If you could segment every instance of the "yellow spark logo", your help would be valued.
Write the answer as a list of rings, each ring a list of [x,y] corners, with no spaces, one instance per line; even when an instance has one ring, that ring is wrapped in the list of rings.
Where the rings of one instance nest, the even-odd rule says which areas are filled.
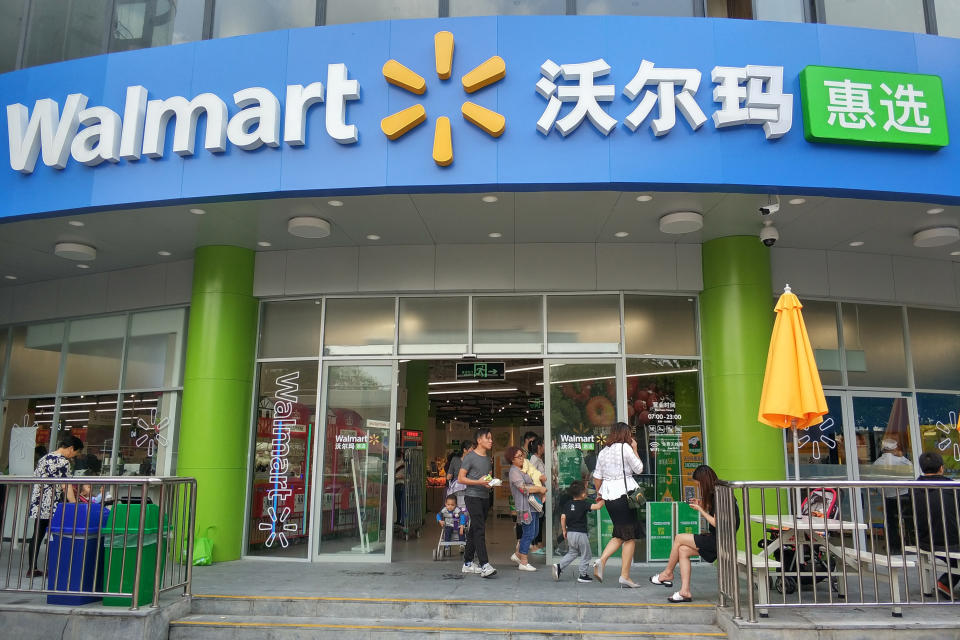
[[[381,130],[391,140],[395,140],[426,121],[426,110],[422,104],[417,104],[386,117],[381,122]],[[462,77],[463,88],[468,93],[473,93],[505,77],[505,62],[500,56],[493,56],[473,69]],[[461,107],[463,118],[493,137],[499,137],[505,131],[505,118],[500,114],[467,100]],[[396,60],[391,59],[384,64],[382,71],[387,82],[417,95],[423,95],[426,91],[426,82],[424,78]],[[449,117],[441,116],[436,121],[434,136],[433,158],[438,166],[449,166],[453,161],[453,150]],[[435,33],[435,49],[436,71],[439,79],[448,80],[451,74],[454,45],[454,35],[447,31]]]

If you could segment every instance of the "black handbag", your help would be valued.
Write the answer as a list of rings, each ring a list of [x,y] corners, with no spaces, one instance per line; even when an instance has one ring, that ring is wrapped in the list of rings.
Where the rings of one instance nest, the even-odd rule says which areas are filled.
[[[638,487],[632,491],[628,490],[628,486],[626,480],[627,471],[625,466],[624,451],[625,444],[622,444],[621,455],[622,469],[628,508],[633,509],[640,509],[645,505],[646,499],[642,487]]]

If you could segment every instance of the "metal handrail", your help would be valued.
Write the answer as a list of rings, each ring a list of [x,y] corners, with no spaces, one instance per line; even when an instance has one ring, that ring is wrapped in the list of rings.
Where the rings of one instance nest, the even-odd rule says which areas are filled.
[[[79,476],[60,479],[29,476],[0,476],[3,495],[0,508],[0,591],[91,598],[129,598],[131,611],[139,608],[143,572],[148,567],[154,571],[153,580],[142,586],[151,590],[151,606],[157,607],[162,593],[179,589],[188,597],[191,593],[197,483],[194,478],[174,477],[121,477]],[[46,532],[39,519],[30,517],[32,498],[38,496],[41,501],[45,493],[55,498],[51,513],[72,508],[72,517],[65,511],[59,532]],[[131,518],[131,509],[126,509],[123,520],[106,527],[107,516],[94,516],[97,509],[67,506],[81,502],[106,509],[119,504],[156,504],[156,510],[140,508],[138,517]],[[155,562],[152,566],[144,564],[144,549],[153,544],[157,546]],[[155,526],[157,531],[155,542],[147,538],[147,532]],[[68,485],[78,494],[72,502],[68,500]],[[47,544],[46,556],[39,554],[44,537]],[[47,557],[48,562],[42,570],[40,557]],[[122,554],[108,552],[122,546]],[[132,585],[127,578],[133,573]]]
[[[903,606],[960,604],[960,500],[960,483],[941,481],[862,481],[813,479],[773,481],[720,481],[716,489],[719,606],[732,606],[734,619],[742,619],[745,613],[751,622],[777,608],[891,606],[893,615],[900,616]],[[803,507],[806,498],[819,494],[829,497],[817,508]],[[741,511],[741,528],[735,528],[737,504]],[[836,506],[829,505],[829,498],[836,495]],[[938,588],[938,574],[947,576]]]

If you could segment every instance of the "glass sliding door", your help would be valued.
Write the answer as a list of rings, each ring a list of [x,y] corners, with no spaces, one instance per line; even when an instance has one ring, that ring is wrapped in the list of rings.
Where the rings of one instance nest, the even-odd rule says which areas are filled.
[[[393,492],[394,444],[396,369],[395,363],[334,363],[325,364],[323,379],[323,431],[318,443],[321,463],[317,469],[319,491],[316,498],[320,502],[316,510],[317,554],[358,560],[368,558],[378,561],[390,560],[390,541],[394,509]]]

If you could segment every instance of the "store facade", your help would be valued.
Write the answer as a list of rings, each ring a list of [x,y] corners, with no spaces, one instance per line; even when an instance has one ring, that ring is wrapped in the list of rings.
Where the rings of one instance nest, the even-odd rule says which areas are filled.
[[[782,434],[755,423],[775,293],[788,281],[804,301],[831,411],[827,425],[802,445],[801,473],[810,477],[868,477],[880,441],[894,436],[908,457],[934,446],[960,462],[956,415],[960,408],[960,271],[947,243],[957,232],[958,159],[949,142],[949,126],[960,114],[960,41],[944,37],[805,24],[611,16],[501,17],[376,22],[280,31],[61,62],[0,75],[8,139],[0,181],[10,256],[36,241],[35,254],[60,244],[102,273],[69,278],[31,254],[1,292],[5,456],[29,426],[37,444],[57,428],[80,429],[99,452],[101,471],[193,475],[200,480],[199,526],[213,527],[219,560],[245,556],[391,560],[398,439],[403,427],[422,429],[425,450],[448,429],[428,402],[431,361],[524,362],[542,370],[539,427],[550,447],[548,473],[561,488],[572,478],[612,417],[631,422],[643,437],[657,501],[683,496],[685,472],[705,459],[729,479],[783,478],[789,470]],[[783,240],[768,249],[757,234],[780,226]],[[189,254],[156,244],[188,243]]]

